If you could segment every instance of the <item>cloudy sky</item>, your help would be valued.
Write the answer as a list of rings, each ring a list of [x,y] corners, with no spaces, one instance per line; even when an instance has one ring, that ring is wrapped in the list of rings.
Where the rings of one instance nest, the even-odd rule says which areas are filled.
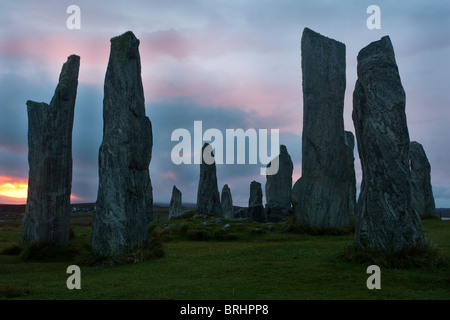
[[[27,117],[25,101],[29,100],[51,102],[62,65],[70,54],[82,56],[73,132],[73,155],[74,161],[72,197],[73,202],[92,202],[96,200],[98,184],[98,150],[101,143],[103,123],[102,116],[103,85],[109,54],[110,39],[131,29],[140,41],[141,63],[147,114],[152,122],[154,139],[153,156],[150,167],[155,202],[168,204],[173,184],[183,192],[183,202],[195,203],[199,174],[199,165],[173,165],[169,154],[176,143],[171,141],[171,133],[178,128],[184,128],[193,133],[194,120],[203,120],[203,129],[216,128],[225,133],[226,129],[280,129],[280,143],[286,145],[294,164],[294,182],[301,174],[302,93],[301,86],[301,56],[300,45],[302,30],[307,27],[346,44],[347,85],[344,115],[345,130],[355,131],[351,117],[353,88],[356,80],[356,57],[360,49],[388,34],[393,42],[400,74],[407,98],[406,109],[410,138],[423,144],[432,168],[432,183],[437,207],[450,207],[450,87],[448,58],[450,54],[450,6],[447,0],[372,1],[356,0],[337,1],[281,0],[265,0],[75,1],[18,1],[0,2],[0,203],[25,203],[28,176]],[[217,165],[219,189],[226,183],[230,186],[235,205],[247,205],[250,181],[255,180],[264,184],[266,177],[259,175],[261,164],[253,165]],[[368,5],[377,4],[381,10],[381,29],[369,30],[366,25]],[[81,29],[70,30],[65,23],[70,15],[66,11],[71,4],[80,7]],[[355,162],[358,184],[361,180],[360,160],[355,149]]]

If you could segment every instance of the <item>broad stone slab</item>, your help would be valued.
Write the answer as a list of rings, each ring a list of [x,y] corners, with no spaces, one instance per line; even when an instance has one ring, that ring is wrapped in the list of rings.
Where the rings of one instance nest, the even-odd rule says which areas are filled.
[[[348,162],[353,158],[353,151],[345,144],[343,114],[346,79],[345,71],[346,65],[344,44],[321,35],[305,27],[302,37],[301,46],[302,64],[303,110],[302,157],[302,176],[295,184],[291,194],[292,202],[297,222],[313,227],[324,228],[336,228],[346,226],[351,223],[351,212],[352,208],[349,184],[354,183],[348,179],[352,172]]]
[[[111,48],[104,86],[103,116],[104,122],[102,143],[99,152],[99,185],[97,202],[93,219],[92,236],[92,245],[95,252],[104,255],[119,255],[130,251],[135,248],[146,245],[148,238],[147,226],[152,220],[152,206],[153,202],[152,189],[149,173],[149,165],[151,160],[153,143],[151,122],[145,114],[145,106],[141,75],[141,65],[139,51],[139,41],[130,30],[122,35],[111,39]]]

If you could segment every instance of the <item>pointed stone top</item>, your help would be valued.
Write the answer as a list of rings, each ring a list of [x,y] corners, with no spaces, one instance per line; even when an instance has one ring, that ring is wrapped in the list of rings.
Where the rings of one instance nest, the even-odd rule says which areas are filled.
[[[380,60],[384,61],[389,62],[395,61],[395,56],[393,46],[389,36],[384,36],[379,40],[371,43],[359,51],[357,58],[358,63],[362,63],[367,59],[379,61]]]

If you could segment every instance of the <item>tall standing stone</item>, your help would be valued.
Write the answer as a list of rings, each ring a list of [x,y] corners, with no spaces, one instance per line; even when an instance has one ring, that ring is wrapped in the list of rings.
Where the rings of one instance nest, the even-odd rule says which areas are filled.
[[[345,172],[347,175],[346,179],[344,180],[348,182],[349,212],[353,215],[356,214],[356,177],[354,163],[355,158],[353,154],[355,145],[355,139],[353,133],[349,131],[344,131],[344,139],[345,145],[349,148],[350,152],[346,152],[347,157],[346,158],[345,166],[346,166]]]
[[[197,213],[203,215],[209,215],[222,216],[222,207],[220,201],[220,197],[218,189],[215,161],[211,145],[206,142],[202,148],[202,160],[200,166],[200,177],[197,196]],[[205,157],[205,155],[210,155],[209,157]],[[209,162],[207,158],[211,158]]]
[[[58,84],[50,104],[27,101],[28,123],[28,139],[29,151],[28,155],[29,169],[28,194],[27,203],[23,221],[23,239],[24,243],[51,241],[63,246],[67,246],[69,242],[70,214],[70,198],[72,182],[72,132],[80,62],[80,56],[71,55],[63,66],[60,75]]]
[[[410,143],[410,156],[411,178],[411,186],[412,204],[413,206],[421,217],[428,215],[435,215],[435,204],[431,182],[431,167],[423,147],[420,143],[414,141]]]
[[[234,218],[234,214],[233,203],[230,189],[227,183],[223,187],[221,194],[221,203],[222,207],[223,217],[227,219],[232,219]]]
[[[333,228],[346,226],[351,223],[351,207],[349,194],[348,179],[349,175],[347,163],[353,157],[352,150],[345,145],[343,114],[346,79],[345,71],[346,65],[344,44],[335,40],[323,36],[305,27],[302,37],[301,46],[302,54],[303,102],[302,164],[302,176],[295,184],[291,195],[296,221],[312,227],[324,228],[329,227]]]
[[[285,145],[280,145],[280,153],[275,160],[278,161],[278,172],[273,175],[267,175],[265,188],[266,196],[267,221],[272,222],[279,222],[285,220],[287,214],[291,206],[291,193],[292,185],[293,163]],[[268,164],[269,168],[272,164],[273,161]]]
[[[173,187],[172,194],[169,206],[169,220],[174,219],[180,216],[182,211],[181,212],[182,206],[182,194],[180,190],[174,185]]]
[[[409,157],[410,143],[405,110],[405,94],[400,78],[390,37],[386,36],[380,40],[373,42],[360,51],[357,58],[358,62],[357,71],[358,75],[353,96],[353,117],[362,169],[362,179],[361,190],[357,206],[357,222],[355,232],[355,240],[358,247],[366,251],[398,251],[408,247],[421,246],[425,243],[419,217],[412,205],[411,198]]]
[[[265,217],[264,208],[262,202],[262,192],[261,183],[254,181],[252,181],[250,185],[250,191],[249,204],[247,214],[249,219],[254,221],[261,222],[265,222]]]
[[[141,74],[141,68],[140,57],[138,48],[140,42],[131,31],[111,39],[111,48],[104,86],[103,117],[104,121],[103,134],[103,139],[99,152],[99,184],[97,202],[93,219],[92,236],[92,245],[95,252],[109,256],[122,254],[128,252],[137,247],[146,245],[148,238],[147,226],[152,219],[152,207],[153,201],[151,181],[149,175],[149,165],[151,160],[153,140],[151,122],[145,114],[145,105]]]

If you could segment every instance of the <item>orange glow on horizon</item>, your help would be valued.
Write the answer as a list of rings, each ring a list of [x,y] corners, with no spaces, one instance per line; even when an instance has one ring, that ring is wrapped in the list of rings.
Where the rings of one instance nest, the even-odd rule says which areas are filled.
[[[28,182],[27,178],[16,177],[0,176],[0,195],[2,203],[11,204],[20,204],[25,203],[27,198]]]
[[[14,177],[0,176],[0,204],[25,204],[27,200],[28,192],[28,181],[26,178]],[[82,201],[83,199],[75,194],[71,194],[70,198],[71,202],[76,201]]]

